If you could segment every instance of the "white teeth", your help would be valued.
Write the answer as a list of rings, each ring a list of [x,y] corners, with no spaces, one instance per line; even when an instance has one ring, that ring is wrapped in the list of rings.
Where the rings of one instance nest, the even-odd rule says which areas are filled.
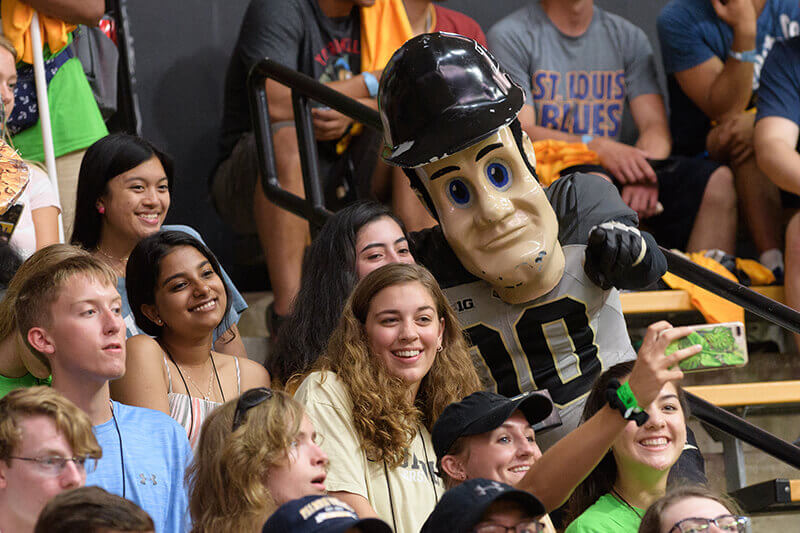
[[[511,468],[509,470],[516,473],[519,472],[527,472],[530,468],[530,466],[526,465],[522,466],[519,466]]]
[[[640,442],[644,446],[663,446],[667,445],[668,441],[666,438],[662,437],[661,438],[657,438],[645,439]]]
[[[138,216],[141,218],[149,219],[151,220],[155,220],[158,218],[158,214],[154,213],[152,214],[139,214]]]
[[[216,302],[212,300],[206,303],[196,307],[192,308],[191,311],[206,311],[214,308],[216,304]]]
[[[409,358],[417,356],[420,352],[420,350],[403,350],[399,351],[393,352],[395,356],[403,358]]]

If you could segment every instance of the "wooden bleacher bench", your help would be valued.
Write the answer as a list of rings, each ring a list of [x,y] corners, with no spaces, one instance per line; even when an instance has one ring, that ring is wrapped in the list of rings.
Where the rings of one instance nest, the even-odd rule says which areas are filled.
[[[690,392],[720,407],[734,407],[758,405],[793,404],[800,404],[800,380],[785,381],[759,382],[692,386],[685,387],[686,391]]]
[[[739,503],[745,513],[749,515],[756,514],[784,512],[795,512],[800,510],[800,479],[791,480],[778,478],[739,489],[729,494]]]
[[[657,314],[695,311],[696,309],[691,303],[688,293],[683,290],[662,290],[658,291],[641,291],[625,292],[620,295],[624,314]],[[753,286],[752,289],[761,294],[782,303],[784,302],[784,286]]]

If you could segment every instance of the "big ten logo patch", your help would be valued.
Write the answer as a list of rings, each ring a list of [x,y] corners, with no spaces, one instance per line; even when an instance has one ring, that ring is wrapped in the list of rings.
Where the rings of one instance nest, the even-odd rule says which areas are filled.
[[[466,298],[455,301],[456,312],[463,312],[474,308],[474,302],[472,298]]]
[[[621,125],[625,93],[625,76],[623,70],[601,71],[569,71],[565,73],[555,71],[537,70],[532,77],[532,94],[537,111],[537,118],[540,126],[579,135],[590,134],[600,136],[617,137]]]
[[[421,459],[415,454],[409,451],[404,462],[400,466],[400,476],[407,481],[416,482],[433,482],[439,485],[440,479],[435,473],[435,463],[432,461],[427,462],[423,459]]]

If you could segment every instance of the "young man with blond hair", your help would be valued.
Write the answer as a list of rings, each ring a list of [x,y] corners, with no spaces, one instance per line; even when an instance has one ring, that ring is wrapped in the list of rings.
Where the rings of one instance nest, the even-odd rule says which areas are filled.
[[[110,399],[108,382],[125,374],[125,328],[120,312],[120,297],[115,288],[116,274],[106,265],[87,254],[69,258],[32,274],[21,289],[15,307],[18,328],[27,345],[48,363],[53,375],[52,387],[71,400],[89,416],[97,439],[103,450],[103,457],[94,473],[88,474],[87,483],[101,487],[136,503],[152,516],[158,532],[180,532],[187,528],[187,498],[182,476],[192,455],[184,429],[167,415],[153,410],[123,405]]]
[[[74,404],[57,392],[44,386],[14,390],[0,400],[0,531],[10,531],[18,533],[29,533],[33,531],[39,513],[49,500],[63,491],[83,486],[86,480],[87,471],[91,471],[102,452],[93,433],[89,417]]]

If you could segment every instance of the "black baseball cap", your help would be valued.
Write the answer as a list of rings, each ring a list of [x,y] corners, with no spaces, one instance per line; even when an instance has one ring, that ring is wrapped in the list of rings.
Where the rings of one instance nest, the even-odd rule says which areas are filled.
[[[447,491],[442,497],[422,527],[420,533],[439,533],[443,531],[462,532],[471,531],[491,504],[499,500],[517,502],[531,517],[536,518],[545,514],[545,507],[536,497],[527,492],[516,489],[504,483],[479,478],[466,481]]]
[[[517,409],[521,410],[531,426],[549,417],[553,409],[553,402],[545,395],[532,391],[510,398],[488,391],[478,391],[457,402],[452,403],[446,407],[432,428],[432,439],[435,452],[438,460],[448,453],[454,442],[460,437],[485,433],[502,425]]]
[[[391,527],[380,519],[374,518],[360,519],[352,508],[340,500],[329,496],[316,495],[304,497],[284,504],[267,520],[262,529],[262,533],[342,533],[353,527],[358,527],[363,533],[392,533]]]

